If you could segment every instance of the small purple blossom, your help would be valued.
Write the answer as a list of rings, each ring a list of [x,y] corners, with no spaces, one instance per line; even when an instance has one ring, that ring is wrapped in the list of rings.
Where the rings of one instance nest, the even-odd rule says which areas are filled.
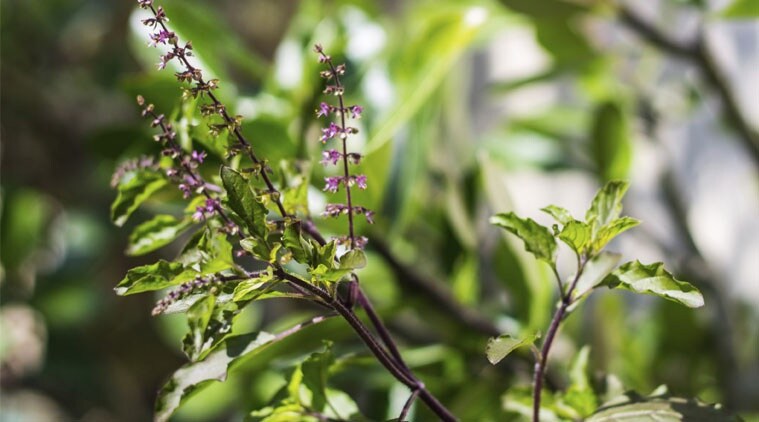
[[[170,42],[175,38],[174,32],[167,31],[162,29],[158,32],[150,35],[150,41],[148,45],[151,47],[155,47],[159,44],[166,44]]]
[[[327,140],[331,139],[337,135],[341,130],[340,127],[333,122],[330,122],[330,124],[327,128],[323,128],[322,131],[322,135],[320,139],[321,139],[322,143],[326,143]]]
[[[322,159],[320,163],[325,166],[329,164],[336,165],[341,157],[341,153],[334,149],[330,149],[322,151]]]
[[[360,105],[355,105],[350,108],[351,116],[354,119],[359,119],[361,116],[362,111],[363,113],[363,109]]]
[[[326,116],[330,113],[331,109],[330,105],[324,102],[320,102],[319,109],[317,109],[316,114],[317,118],[319,117]]]
[[[151,7],[153,3],[153,0],[138,0],[139,7],[145,9]]]
[[[328,191],[332,193],[336,193],[338,191],[340,183],[341,183],[343,178],[338,176],[334,176],[332,177],[326,177],[325,180],[326,184],[323,190]]]
[[[354,180],[357,186],[361,189],[366,189],[367,187],[367,183],[366,185],[367,180],[367,176],[362,174],[354,177]]]
[[[347,205],[341,204],[327,204],[324,211],[322,215],[329,217],[336,217],[342,214],[347,214],[348,210]]]
[[[191,154],[191,159],[199,164],[202,164],[207,155],[205,151],[202,151],[198,152],[197,150],[193,150]]]
[[[191,189],[188,185],[184,183],[180,183],[178,186],[178,187],[183,194],[183,198],[186,199],[188,199],[190,197],[191,193]]]

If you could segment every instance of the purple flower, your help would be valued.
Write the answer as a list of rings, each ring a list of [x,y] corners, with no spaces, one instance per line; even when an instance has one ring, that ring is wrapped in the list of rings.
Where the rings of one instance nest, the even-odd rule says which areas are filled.
[[[334,177],[326,177],[325,180],[326,184],[323,190],[335,193],[338,191],[340,182],[342,181],[342,177],[338,177],[336,176]]]
[[[329,164],[336,165],[339,160],[341,156],[341,153],[334,149],[330,149],[328,150],[322,151],[322,159],[320,163],[325,166]]]
[[[207,156],[206,152],[204,151],[199,152],[195,150],[193,150],[191,154],[191,159],[199,164],[202,164],[204,160]]]
[[[193,213],[192,218],[195,221],[201,221],[205,219],[205,212],[204,214],[205,208],[200,206],[198,207],[197,207],[195,212]]]
[[[215,213],[220,205],[220,202],[216,199],[211,198],[207,198],[205,204],[205,211],[208,213]]]
[[[351,114],[353,119],[359,119],[363,110],[362,106],[357,105],[353,105],[350,109]]]
[[[321,102],[319,108],[316,112],[317,119],[319,117],[326,116],[330,113],[331,109],[330,105],[324,102]]]
[[[322,143],[326,143],[326,141],[334,137],[339,131],[340,133],[340,127],[335,124],[334,122],[330,122],[330,124],[327,128],[323,128],[322,131],[322,135],[320,139],[321,139]]]
[[[191,193],[191,188],[186,184],[182,183],[178,185],[178,188],[182,191],[183,195],[184,200],[185,199],[189,198]]]
[[[324,211],[322,215],[330,217],[336,217],[341,214],[345,214],[349,211],[347,205],[341,204],[327,204]]]
[[[153,3],[153,0],[138,0],[138,3],[140,7],[145,9],[151,7]]]
[[[366,183],[367,179],[366,175],[361,174],[354,177],[354,180],[357,186],[361,189],[366,189],[367,187]]]
[[[155,48],[158,44],[166,44],[172,40],[176,35],[172,32],[161,29],[159,32],[150,35],[150,41],[148,45]]]

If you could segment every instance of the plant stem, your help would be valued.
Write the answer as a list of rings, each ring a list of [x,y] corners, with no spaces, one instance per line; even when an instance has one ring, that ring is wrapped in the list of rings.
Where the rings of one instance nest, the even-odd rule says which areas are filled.
[[[537,363],[535,363],[533,385],[533,413],[532,422],[539,422],[540,418],[540,406],[543,382],[549,354],[552,344],[568,308],[572,303],[572,296],[583,270],[586,261],[578,257],[578,271],[566,293],[560,292],[561,300],[559,306],[554,314],[548,329],[545,340],[542,345]]]
[[[417,397],[419,393],[419,390],[413,390],[410,396],[407,400],[403,407],[398,419],[399,422],[404,422],[410,410],[413,403]]]
[[[408,374],[402,368],[377,341],[353,311],[339,301],[334,299],[329,293],[278,268],[276,275],[304,289],[321,298],[346,320],[383,366],[397,379],[408,387],[419,392],[419,396],[432,411],[443,421],[455,421],[456,419],[451,412],[434,397],[426,388],[422,382],[415,378],[412,374]]]

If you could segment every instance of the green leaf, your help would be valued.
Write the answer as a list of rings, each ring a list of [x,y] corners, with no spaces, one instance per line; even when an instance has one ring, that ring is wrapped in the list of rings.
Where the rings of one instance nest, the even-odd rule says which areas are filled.
[[[363,251],[358,249],[353,249],[343,255],[339,259],[339,268],[342,269],[352,270],[364,268],[366,266],[367,260],[365,255]]]
[[[126,252],[128,255],[137,256],[145,254],[156,250],[172,242],[183,232],[192,225],[192,221],[189,219],[178,220],[170,215],[157,215],[152,219],[137,226],[131,234],[129,238],[129,243]]]
[[[575,410],[580,418],[586,417],[592,414],[597,408],[597,398],[591,386],[588,376],[588,366],[590,351],[589,346],[584,346],[579,352],[577,356],[572,363],[569,372],[571,383],[566,392],[562,395],[560,400]]]
[[[553,205],[548,206],[541,209],[541,210],[552,216],[559,224],[565,225],[572,221],[575,221],[569,211],[561,207]]]
[[[724,8],[719,14],[721,17],[729,19],[755,19],[759,17],[759,4],[754,0],[734,0],[731,4]]]
[[[327,396],[326,392],[328,375],[330,368],[335,361],[331,349],[331,343],[326,343],[324,351],[311,354],[301,365],[301,370],[303,374],[302,383],[312,392],[311,407],[318,411],[322,411],[327,403]]]
[[[163,259],[154,264],[142,266],[131,269],[127,272],[126,277],[116,286],[115,290],[118,295],[126,295],[149,291],[158,290],[178,284],[193,277],[177,277],[184,272],[184,268],[182,264],[177,262],[168,262]]]
[[[526,346],[531,346],[540,336],[539,332],[523,338],[515,338],[507,334],[492,338],[489,339],[486,349],[486,354],[490,363],[494,365],[498,363],[509,354],[518,348]]]
[[[640,224],[639,220],[629,217],[622,217],[613,220],[598,230],[593,240],[592,249],[592,253],[595,253],[601,250],[614,238],[623,232],[628,230]]]
[[[200,355],[204,349],[204,345],[206,338],[206,330],[212,317],[216,302],[216,298],[213,294],[198,299],[187,311],[187,316],[189,331],[183,339],[183,350],[191,361],[195,361]]]
[[[272,251],[276,252],[273,247],[271,247],[267,241],[255,238],[256,237],[248,237],[240,241],[240,246],[254,257],[259,260],[272,263],[276,261],[276,257],[272,261]]]
[[[156,171],[140,171],[126,177],[119,183],[117,196],[111,206],[111,220],[118,226],[122,226],[128,219],[131,214],[145,201],[162,188],[168,184],[163,174]]]
[[[311,267],[315,268],[321,265],[325,266],[327,268],[332,268],[334,264],[335,256],[337,250],[337,246],[335,242],[331,241],[323,245],[319,245],[315,240],[311,239],[313,248],[311,260]]]
[[[233,299],[235,302],[250,301],[258,299],[267,294],[276,283],[281,280],[275,278],[272,271],[270,270],[264,273],[260,277],[248,279],[241,282],[235,287]]]
[[[606,180],[625,178],[629,170],[631,159],[632,142],[630,138],[629,124],[620,104],[610,101],[601,104],[596,108],[591,133],[591,152],[601,179]]]
[[[590,208],[586,214],[586,221],[589,225],[593,220],[593,230],[594,234],[599,232],[600,228],[608,224],[619,217],[622,209],[622,199],[628,188],[628,182],[617,180],[608,182],[598,191],[593,200]]]
[[[621,258],[621,254],[606,252],[601,252],[586,263],[574,290],[573,297],[575,301],[583,296],[602,282],[611,272],[615,267]]]
[[[503,228],[521,238],[525,245],[525,249],[533,254],[536,258],[554,265],[555,261],[556,247],[556,242],[550,231],[546,228],[540,225],[531,219],[521,219],[512,212],[498,214],[490,218],[490,223]]]
[[[268,348],[310,326],[320,323],[328,319],[319,316],[306,323],[297,325],[279,334],[275,335],[265,332],[253,333],[229,337],[223,340],[219,346],[198,361],[189,363],[178,369],[160,390],[156,401],[155,412],[155,419],[159,422],[166,422],[180,405],[184,402],[193,394],[199,391],[213,381],[224,381],[229,370],[253,358],[262,353]]]
[[[341,280],[345,276],[351,273],[353,271],[350,269],[330,268],[332,267],[323,264],[319,264],[316,268],[309,269],[309,273],[312,277],[312,281],[332,282],[336,282]]]
[[[229,167],[222,166],[221,172],[221,176],[224,187],[227,191],[228,195],[229,204],[232,209],[245,223],[251,234],[260,238],[265,238],[268,232],[266,221],[267,209],[257,198],[247,181],[241,174]]]
[[[637,261],[625,263],[604,279],[602,283],[610,288],[622,288],[636,292],[656,295],[692,308],[704,306],[704,298],[697,288],[686,282],[677,280],[668,272],[664,268],[663,263],[654,263],[646,266]]]
[[[583,222],[575,220],[572,220],[566,223],[557,237],[573,249],[578,255],[582,255],[586,250],[592,238],[592,228],[587,224]]]
[[[743,420],[724,411],[720,405],[708,404],[692,398],[679,398],[665,394],[643,397],[636,393],[631,391],[604,404],[591,416],[585,420],[589,422],[661,421],[728,422],[735,422]]]
[[[200,274],[204,274],[217,273],[235,266],[233,254],[232,246],[227,239],[227,235],[217,230],[213,230],[207,227],[194,235],[185,247],[177,261],[183,263],[186,269],[192,270]]]
[[[293,223],[285,227],[282,238],[283,245],[291,252],[295,260],[303,264],[308,264],[313,252],[312,246],[305,240],[301,234],[299,223]]]

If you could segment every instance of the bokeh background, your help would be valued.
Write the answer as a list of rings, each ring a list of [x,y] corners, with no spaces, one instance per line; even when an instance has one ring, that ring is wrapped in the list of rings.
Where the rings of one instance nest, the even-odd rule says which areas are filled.
[[[319,41],[347,63],[349,96],[366,107],[356,147],[368,155],[363,169],[372,177],[364,202],[378,211],[378,224],[368,229],[370,266],[361,274],[364,285],[426,379],[443,386],[441,395],[464,420],[504,420],[500,399],[510,385],[529,384],[527,360],[516,360],[511,372],[491,368],[483,356],[487,336],[518,327],[545,328],[551,313],[553,283],[548,272],[524,254],[520,245],[486,223],[490,214],[512,210],[548,223],[537,209],[553,202],[581,215],[597,187],[609,177],[631,180],[625,211],[645,223],[612,245],[630,259],[664,262],[679,277],[704,291],[707,307],[693,311],[653,298],[601,292],[569,319],[555,350],[557,375],[583,344],[590,344],[593,374],[613,373],[628,387],[646,393],[665,383],[673,393],[721,403],[750,420],[759,420],[759,92],[759,5],[753,1],[665,0],[640,2],[537,0],[474,1],[162,0],[179,38],[192,41],[202,67],[223,82],[221,96],[247,119],[244,129],[270,161],[287,156],[318,161],[318,127],[312,118],[321,83],[312,44]],[[149,312],[158,295],[117,297],[112,289],[129,268],[175,253],[177,248],[136,259],[123,255],[129,228],[155,211],[149,205],[123,230],[109,222],[110,174],[121,160],[154,150],[149,127],[140,118],[133,98],[140,93],[167,111],[178,106],[181,93],[170,72],[157,72],[158,51],[147,47],[136,2],[88,0],[3,0],[0,19],[2,175],[0,322],[0,421],[149,421],[156,390],[185,361],[178,345],[186,322],[179,316],[152,318]],[[178,421],[240,420],[245,411],[260,406],[281,377],[265,366],[206,390],[179,412]],[[365,377],[346,375],[339,381],[374,418],[390,417],[406,396],[375,368]],[[239,325],[250,330],[277,327],[308,310],[280,301],[251,309]],[[310,205],[317,213],[324,200],[315,184]]]

